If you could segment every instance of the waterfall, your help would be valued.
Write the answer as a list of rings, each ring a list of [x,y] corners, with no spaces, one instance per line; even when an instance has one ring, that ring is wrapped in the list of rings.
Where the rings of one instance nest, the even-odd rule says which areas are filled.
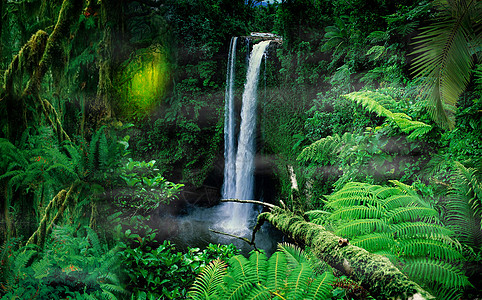
[[[225,180],[223,197],[250,200],[254,198],[254,171],[256,123],[257,89],[261,64],[264,53],[270,41],[263,41],[253,46],[249,60],[246,81],[242,98],[241,119],[235,165],[235,177],[226,178],[226,174],[233,175],[232,172],[233,165],[228,165],[228,158],[225,158]],[[248,224],[252,208],[251,204],[227,203],[223,210],[228,213],[227,220],[223,225],[223,229],[233,232],[239,233],[248,231]],[[225,112],[226,123],[233,120],[228,118],[233,114],[234,106],[225,105],[229,112]],[[232,131],[225,131],[225,145],[230,143],[231,139],[234,134],[234,124]],[[230,101],[230,95],[228,91],[232,88],[231,81],[227,90],[226,99]],[[234,54],[230,53],[230,61]],[[229,152],[226,148],[225,155]],[[233,180],[227,183],[226,180]],[[229,123],[225,128],[229,128]],[[231,64],[229,67],[234,68]],[[231,132],[233,135],[228,136]],[[233,78],[228,78],[229,81]]]
[[[225,113],[224,136],[224,154],[225,162],[223,192],[223,198],[225,199],[234,197],[235,191],[235,157],[236,153],[235,135],[235,116],[234,112],[235,108],[234,97],[235,63],[236,59],[236,49],[237,37],[233,37],[230,44],[229,57],[227,69],[225,99]]]

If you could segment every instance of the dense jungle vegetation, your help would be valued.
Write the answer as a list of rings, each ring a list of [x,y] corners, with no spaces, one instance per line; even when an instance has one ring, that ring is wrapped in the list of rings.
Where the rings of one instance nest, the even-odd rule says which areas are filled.
[[[482,1],[466,0],[285,0],[264,2],[247,0],[0,0],[0,216],[0,299],[393,299],[419,293],[423,299],[471,299],[482,298]],[[156,215],[181,212],[186,205],[214,206],[220,202],[223,166],[224,94],[230,37],[247,37],[252,32],[272,32],[284,40],[269,47],[259,91],[257,153],[269,172],[262,177],[274,188],[265,198],[271,206],[258,219],[269,222],[291,237],[271,255],[256,251],[243,256],[235,246],[212,244],[203,248],[180,248],[159,231]],[[246,71],[247,39],[241,39],[237,57],[240,75]],[[245,77],[236,76],[236,93],[241,95]],[[381,270],[382,277],[369,277]]]

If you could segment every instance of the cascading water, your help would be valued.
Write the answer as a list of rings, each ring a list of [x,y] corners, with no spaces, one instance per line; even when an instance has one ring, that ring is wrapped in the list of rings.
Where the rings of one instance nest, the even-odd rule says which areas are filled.
[[[235,177],[225,177],[223,199],[235,198],[245,200],[252,200],[254,187],[254,170],[256,123],[257,89],[261,64],[264,53],[270,42],[271,41],[263,41],[253,46],[249,59],[247,75],[242,99],[241,120],[236,156],[235,167],[233,167],[231,160],[226,158],[225,165],[225,172],[232,176],[231,170],[235,168]],[[252,209],[251,204],[228,203],[222,208],[227,214],[227,221],[222,224],[223,229],[232,233],[241,234],[249,231],[248,224]],[[234,109],[234,103],[229,104],[233,106],[226,106],[229,112],[224,115],[229,117]],[[232,136],[228,136],[231,132],[234,136],[234,128],[232,132],[228,131],[225,135],[229,144]],[[226,122],[231,122],[233,119],[226,119]],[[232,86],[228,86],[227,91],[231,90]],[[230,63],[232,58],[234,54],[230,54]],[[231,70],[229,70],[228,78],[230,76]],[[225,154],[229,152],[225,148]]]
[[[262,42],[253,46],[248,62],[248,69],[243,97],[242,110],[238,141],[236,135],[236,118],[238,114],[235,111],[234,91],[235,69],[237,38],[232,38],[230,45],[227,70],[225,105],[225,159],[224,182],[222,192],[223,198],[253,199],[254,175],[255,140],[257,89],[261,64],[264,52],[269,42]],[[161,222],[170,226],[162,226],[169,238],[179,247],[205,247],[210,243],[225,244],[229,243],[234,244],[246,256],[253,247],[240,240],[213,232],[211,228],[239,236],[246,236],[252,232],[248,228],[255,219],[253,215],[255,209],[249,204],[242,204],[229,202],[222,205],[208,208],[195,206],[189,207],[186,215],[173,218],[166,215]],[[271,253],[275,251],[277,242],[282,238],[279,234],[270,229],[269,224],[265,224],[257,233],[255,241],[257,247]]]
[[[234,196],[235,192],[235,158],[236,154],[235,133],[235,127],[236,125],[235,120],[234,89],[235,71],[236,51],[237,37],[233,37],[230,44],[229,57],[227,69],[227,73],[225,97],[225,113],[224,136],[224,149],[225,167],[224,171],[223,198],[229,198]]]

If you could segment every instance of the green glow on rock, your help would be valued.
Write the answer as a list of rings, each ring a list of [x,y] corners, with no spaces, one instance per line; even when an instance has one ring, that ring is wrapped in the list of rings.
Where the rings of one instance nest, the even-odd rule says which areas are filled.
[[[118,104],[121,115],[136,117],[141,117],[150,113],[162,100],[167,94],[169,87],[171,71],[167,53],[163,47],[159,45],[154,45],[148,48],[138,50],[129,60],[124,63],[121,73],[118,78],[118,84],[120,100]]]

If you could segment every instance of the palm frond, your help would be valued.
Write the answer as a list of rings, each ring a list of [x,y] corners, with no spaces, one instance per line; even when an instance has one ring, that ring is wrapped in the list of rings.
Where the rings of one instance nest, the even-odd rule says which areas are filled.
[[[421,89],[424,95],[429,102],[429,111],[437,124],[444,128],[452,129],[455,123],[454,116],[454,109],[459,97],[466,87],[469,80],[473,61],[469,45],[474,36],[472,24],[480,20],[481,10],[481,1],[471,0],[449,1],[437,1],[439,12],[437,20],[425,28],[423,32],[417,37],[416,46],[412,54],[416,56],[411,69],[421,83]]]

